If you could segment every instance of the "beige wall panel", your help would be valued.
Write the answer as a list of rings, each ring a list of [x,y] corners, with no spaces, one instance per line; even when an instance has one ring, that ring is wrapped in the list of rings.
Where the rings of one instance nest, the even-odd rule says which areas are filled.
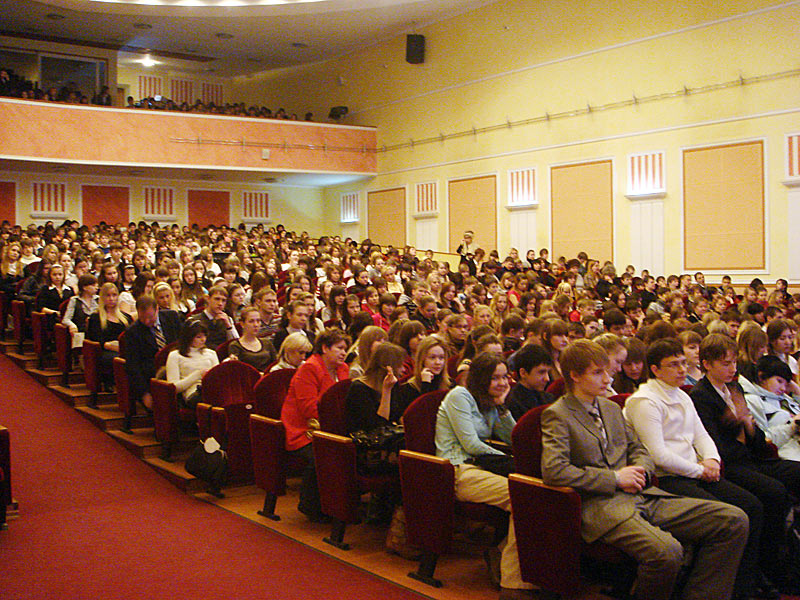
[[[738,270],[761,269],[765,268],[765,238],[763,142],[751,142],[687,150],[683,154],[684,176],[684,259],[686,270]]]
[[[373,242],[382,246],[389,245],[402,248],[406,243],[406,192],[405,187],[368,192],[368,236]]]
[[[583,250],[591,257],[601,261],[613,259],[612,161],[608,160],[560,166],[551,168],[552,226],[552,255],[554,259],[563,255],[570,259]]]
[[[472,230],[475,234],[474,241],[487,252],[497,247],[497,183],[495,175],[448,181],[449,225],[449,252],[455,252],[461,241],[466,230]]]

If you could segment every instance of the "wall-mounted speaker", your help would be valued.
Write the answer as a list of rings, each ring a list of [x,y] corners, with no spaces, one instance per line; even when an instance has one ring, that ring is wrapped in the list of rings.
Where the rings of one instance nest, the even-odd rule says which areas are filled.
[[[406,61],[411,64],[420,64],[424,62],[425,46],[425,39],[423,35],[413,34],[407,35],[406,56]]]

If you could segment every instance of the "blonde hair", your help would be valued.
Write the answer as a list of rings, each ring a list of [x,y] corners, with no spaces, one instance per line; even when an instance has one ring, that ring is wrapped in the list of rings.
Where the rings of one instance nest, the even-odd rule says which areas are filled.
[[[163,281],[158,283],[153,287],[152,294],[155,299],[159,291],[164,289],[168,290],[170,299],[170,304],[169,308],[173,310],[179,310],[175,299],[174,293],[170,284]]]
[[[448,369],[449,355],[447,344],[435,336],[427,336],[420,341],[415,358],[414,365],[414,373],[410,382],[417,390],[421,390],[421,373],[424,368],[424,362],[429,352],[434,348],[439,347],[443,349],[445,358],[445,362],[442,372],[439,377],[439,389],[447,391],[450,387],[450,382]]]
[[[489,307],[492,313],[492,325],[495,330],[499,330],[503,319],[508,316],[511,308],[510,301],[507,291],[500,291],[492,297]],[[497,308],[497,298],[502,295],[506,297],[506,307],[504,311],[500,312]]]
[[[105,300],[109,292],[113,290],[119,293],[115,283],[107,282],[99,290],[98,312],[101,328],[101,329],[106,330],[109,315],[106,310],[105,305]],[[125,324],[127,321],[123,316],[118,304],[114,307],[114,312],[110,315],[115,317],[118,322]]]
[[[357,361],[358,365],[365,369],[371,357],[373,344],[377,341],[383,341],[387,339],[387,333],[382,328],[371,325],[364,328],[355,343],[357,350]]]
[[[16,268],[15,275],[22,277],[24,268],[21,261],[21,244],[15,241],[5,246],[2,255],[2,260],[0,263],[0,272],[3,276],[7,276],[9,274],[9,270],[12,263],[8,257],[11,248],[16,247],[19,253],[17,260],[14,264],[16,264]]]
[[[278,353],[278,362],[286,362],[286,354],[291,351],[300,351],[311,352],[313,348],[311,343],[303,332],[296,332],[287,336],[282,343]]]

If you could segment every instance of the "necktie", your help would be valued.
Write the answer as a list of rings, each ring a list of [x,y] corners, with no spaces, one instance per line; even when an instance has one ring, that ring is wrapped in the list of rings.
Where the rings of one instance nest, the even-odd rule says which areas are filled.
[[[601,438],[602,448],[604,452],[606,451],[608,442],[607,438],[607,434],[603,424],[603,421],[598,408],[595,403],[587,408],[590,415],[593,419],[601,434]]]
[[[163,334],[157,325],[153,327],[153,330],[157,345],[159,349],[163,348],[166,344],[166,340]]]

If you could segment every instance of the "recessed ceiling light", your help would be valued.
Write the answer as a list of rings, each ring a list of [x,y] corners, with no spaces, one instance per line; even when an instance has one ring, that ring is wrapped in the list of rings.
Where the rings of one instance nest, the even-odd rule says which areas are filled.
[[[267,177],[263,179],[263,181],[268,183],[272,183],[276,181],[276,178],[272,177]]]
[[[133,27],[142,30],[148,30],[152,29],[152,25],[147,23],[137,23],[133,24]]]
[[[46,18],[54,21],[58,21],[62,20],[66,18],[64,15],[57,13],[48,13],[47,15],[46,13]]]
[[[290,45],[295,48],[303,48],[301,49],[309,48],[309,45],[301,42],[295,42]]]
[[[219,32],[215,34],[216,37],[220,39],[232,39],[234,36],[231,34],[224,32]]]
[[[150,55],[145,55],[145,56],[140,62],[143,66],[148,67],[152,67],[159,63],[151,58]]]

